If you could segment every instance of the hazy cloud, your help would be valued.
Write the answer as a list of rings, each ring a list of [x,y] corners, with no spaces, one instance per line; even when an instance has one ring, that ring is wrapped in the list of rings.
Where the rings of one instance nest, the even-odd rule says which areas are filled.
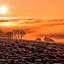
[[[64,34],[58,33],[60,34],[53,34],[45,35],[43,34],[37,35],[41,37],[47,36],[58,39],[64,39]]]
[[[61,33],[57,34],[51,34],[48,36],[55,38],[64,38],[64,34],[59,34]]]

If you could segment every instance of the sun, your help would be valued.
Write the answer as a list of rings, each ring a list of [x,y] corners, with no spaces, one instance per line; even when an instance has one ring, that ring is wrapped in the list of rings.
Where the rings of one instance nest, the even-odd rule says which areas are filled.
[[[0,9],[0,14],[6,14],[8,12],[8,8],[5,6],[1,6]]]

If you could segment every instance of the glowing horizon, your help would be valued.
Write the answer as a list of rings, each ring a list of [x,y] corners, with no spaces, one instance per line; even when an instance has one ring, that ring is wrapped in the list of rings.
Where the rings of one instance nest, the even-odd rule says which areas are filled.
[[[64,27],[63,29],[64,25],[64,24],[63,20],[62,23],[59,19],[59,21],[56,21],[44,20],[45,21],[41,20],[42,21],[34,20],[19,20],[15,21],[9,20],[8,21],[2,22],[0,22],[0,29],[6,30],[15,29],[13,28],[22,29],[28,29],[32,31],[31,33],[25,35],[24,38],[25,39],[32,39],[33,40],[37,38],[38,37],[43,38],[43,36],[51,36],[49,37],[54,38],[57,42],[61,42],[59,41],[64,42],[64,34],[63,36],[64,32]],[[37,23],[37,21],[38,21],[38,22]],[[4,28],[6,29],[3,29]]]

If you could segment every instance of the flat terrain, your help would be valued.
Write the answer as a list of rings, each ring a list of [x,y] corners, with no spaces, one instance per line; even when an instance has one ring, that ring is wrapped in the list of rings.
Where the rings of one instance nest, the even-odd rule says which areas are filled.
[[[0,37],[0,64],[64,64],[64,44],[57,44],[50,42],[52,43],[46,42],[33,41],[29,40],[19,40],[5,39],[1,39]]]

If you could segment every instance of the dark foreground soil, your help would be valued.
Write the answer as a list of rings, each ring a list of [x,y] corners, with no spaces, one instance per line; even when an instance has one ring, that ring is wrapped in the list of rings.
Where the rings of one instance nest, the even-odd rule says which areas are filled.
[[[0,39],[0,64],[64,64],[64,45],[62,44],[49,43],[43,42],[32,41],[22,40],[14,40]]]

